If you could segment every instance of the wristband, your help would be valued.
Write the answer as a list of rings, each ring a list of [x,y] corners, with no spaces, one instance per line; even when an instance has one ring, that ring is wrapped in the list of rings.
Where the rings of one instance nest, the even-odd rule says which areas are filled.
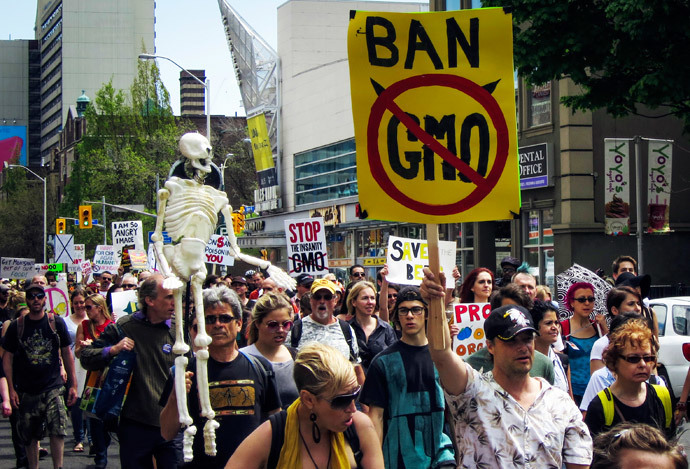
[[[676,410],[683,411],[685,411],[687,408],[687,402],[678,402],[676,406]]]

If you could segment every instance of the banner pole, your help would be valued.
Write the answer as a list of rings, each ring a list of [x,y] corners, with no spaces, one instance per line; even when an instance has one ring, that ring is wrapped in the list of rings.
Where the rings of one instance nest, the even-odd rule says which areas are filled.
[[[428,333],[430,339],[430,344],[434,350],[444,350],[446,347],[446,328],[448,328],[445,312],[445,305],[443,299],[439,298],[431,298],[429,306]],[[428,249],[429,268],[440,285],[439,238],[437,224],[426,224]]]

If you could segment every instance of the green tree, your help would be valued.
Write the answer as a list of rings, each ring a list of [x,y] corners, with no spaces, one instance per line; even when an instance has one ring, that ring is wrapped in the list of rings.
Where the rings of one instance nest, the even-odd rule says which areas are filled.
[[[576,110],[590,110],[605,108],[611,115],[620,116],[630,114],[645,115],[643,108],[660,109],[653,117],[672,115],[684,120],[686,132],[690,130],[690,68],[686,66],[690,59],[690,29],[688,23],[690,4],[689,0],[673,0],[653,2],[642,0],[552,0],[547,2],[530,0],[483,0],[483,6],[509,7],[512,11],[514,22],[514,54],[518,73],[533,84],[541,84],[553,79],[569,77],[584,90],[581,94],[561,98],[564,103]]]
[[[96,94],[95,100],[90,104],[85,112],[88,130],[77,148],[77,158],[73,165],[60,213],[76,213],[79,205],[88,200],[100,200],[105,195],[106,202],[114,204],[143,204],[151,213],[156,211],[156,181],[164,182],[172,164],[178,157],[177,142],[186,129],[177,125],[170,106],[168,93],[161,81],[158,69],[153,61],[138,61],[138,74],[129,93],[114,89],[111,82],[105,84]],[[106,213],[108,224],[113,221],[143,219],[145,231],[152,230],[155,224],[154,219],[130,213],[113,212],[108,209]],[[99,229],[79,230],[75,239],[92,247],[103,242],[103,232]],[[101,218],[101,206],[94,206],[94,218]]]

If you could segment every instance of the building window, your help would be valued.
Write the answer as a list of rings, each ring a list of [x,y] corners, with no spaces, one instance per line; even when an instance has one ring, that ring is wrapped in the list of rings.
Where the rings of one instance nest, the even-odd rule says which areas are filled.
[[[329,260],[334,259],[352,259],[352,232],[345,231],[343,232],[337,232],[327,233],[326,237],[327,243],[327,251]]]
[[[527,88],[527,101],[526,105],[527,117],[527,127],[529,128],[547,124],[550,124],[552,120],[551,115],[551,81],[541,85]]]
[[[539,284],[548,285],[555,294],[554,250],[552,225],[553,223],[553,208],[540,210],[529,210],[523,214],[523,224],[525,244],[523,246],[523,261],[527,261],[530,266],[530,273],[536,277]]]
[[[296,154],[294,160],[296,205],[301,205],[324,201],[330,201],[351,196],[356,196],[358,192],[357,186],[355,142],[353,138],[341,142],[316,149]]]
[[[446,240],[456,243],[456,259],[455,263],[463,277],[463,278],[474,269],[474,223],[450,223],[446,225],[446,232],[439,232],[439,239]]]

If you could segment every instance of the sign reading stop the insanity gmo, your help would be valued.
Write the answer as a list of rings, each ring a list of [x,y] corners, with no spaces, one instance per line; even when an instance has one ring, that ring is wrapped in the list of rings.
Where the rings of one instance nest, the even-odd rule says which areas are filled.
[[[348,50],[357,154],[359,198],[362,208],[374,219],[428,223],[506,219],[519,212],[520,204],[513,70],[512,15],[499,8],[426,13],[352,12],[348,33]]]

